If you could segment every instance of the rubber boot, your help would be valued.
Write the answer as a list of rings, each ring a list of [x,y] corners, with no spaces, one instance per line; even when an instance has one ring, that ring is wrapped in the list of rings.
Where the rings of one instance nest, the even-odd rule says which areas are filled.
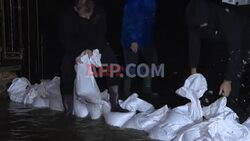
[[[67,117],[68,116],[72,116],[73,112],[73,95],[71,94],[67,95],[63,95],[62,97],[63,99],[63,103],[65,111],[64,111]]]
[[[152,89],[152,78],[153,77],[149,76],[145,78],[144,77],[143,84],[143,93],[151,97],[159,96],[158,95],[158,94],[153,92]]]
[[[119,95],[118,90],[119,92],[119,87],[120,86],[117,85],[109,87],[110,100],[111,106],[111,112],[129,112],[126,110],[121,108],[119,104]]]
[[[123,89],[124,97],[126,97],[126,98],[130,96],[131,92],[130,93],[131,85],[131,79],[129,77],[125,77],[123,80]]]

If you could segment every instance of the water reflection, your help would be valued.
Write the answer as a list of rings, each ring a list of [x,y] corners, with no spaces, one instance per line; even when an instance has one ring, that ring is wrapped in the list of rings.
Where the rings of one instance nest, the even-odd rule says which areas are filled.
[[[98,120],[94,121],[89,119],[79,119],[72,117],[65,117],[62,113],[56,112],[46,109],[34,109],[31,107],[16,103],[10,102],[5,101],[7,100],[0,100],[1,105],[0,114],[0,136],[1,140],[70,140],[93,141],[106,141],[104,140],[113,141],[145,141],[150,140],[145,132],[138,131],[132,130],[124,130],[112,127],[106,125],[103,119]]]

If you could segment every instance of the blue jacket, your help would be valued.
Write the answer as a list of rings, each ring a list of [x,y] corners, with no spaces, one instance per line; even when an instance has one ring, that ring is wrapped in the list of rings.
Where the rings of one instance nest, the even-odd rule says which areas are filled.
[[[126,0],[126,4],[124,8],[123,22],[122,29],[121,41],[123,48],[128,48],[130,47],[132,42],[137,42],[140,48],[150,45],[153,43],[153,31],[155,22],[156,4],[156,0]]]

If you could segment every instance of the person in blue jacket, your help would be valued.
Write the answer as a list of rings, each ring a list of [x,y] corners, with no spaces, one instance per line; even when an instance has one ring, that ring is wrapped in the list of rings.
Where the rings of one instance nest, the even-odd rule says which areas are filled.
[[[126,76],[128,76],[124,78],[124,92],[127,96],[130,92],[130,83],[131,81],[130,76],[135,76],[136,71],[136,67],[130,64],[138,64],[139,56],[143,57],[146,64],[150,66],[157,63],[157,57],[156,50],[153,45],[154,39],[154,30],[156,10],[156,0],[126,0],[126,3],[124,9],[123,21],[122,30],[121,41],[123,49],[124,59],[125,64],[128,71]],[[143,91],[145,93],[152,93],[151,84],[152,79],[149,74],[144,80],[144,84]],[[128,74],[129,71],[129,76]]]

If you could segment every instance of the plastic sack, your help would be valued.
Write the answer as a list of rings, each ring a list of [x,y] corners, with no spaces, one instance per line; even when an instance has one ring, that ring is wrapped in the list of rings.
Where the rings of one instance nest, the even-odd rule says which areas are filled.
[[[231,113],[232,119],[237,120],[235,119],[239,119],[238,118],[237,114],[233,112],[230,108],[226,107],[227,102],[227,98],[225,97],[223,97],[217,100],[213,103],[210,105],[206,107],[203,107],[204,118],[205,117],[207,119],[213,118],[219,116],[219,115],[222,116],[224,115],[225,117],[230,113]]]
[[[34,85],[29,87],[27,91],[28,91],[28,92],[24,99],[24,102],[25,106],[27,104],[32,104],[35,100],[39,94],[38,93],[36,89],[34,88],[38,87],[38,84],[36,84]]]
[[[134,129],[147,131],[147,132],[158,124],[162,119],[166,118],[168,111],[169,110],[167,105],[153,112],[146,112],[140,113],[131,118],[131,119],[124,124],[123,128],[129,128]]]
[[[180,131],[179,132],[178,136],[173,140],[176,141],[185,141],[196,140],[201,141],[205,140],[218,141],[229,141],[240,140],[245,141],[249,136],[249,131],[242,125],[238,123],[237,119],[238,117],[230,108],[226,107],[227,100],[226,97],[222,97],[210,105],[206,107],[203,108],[203,112],[206,119],[205,121],[192,126],[192,127],[185,128]]]
[[[122,101],[120,105],[123,109],[127,109],[128,111],[137,112],[135,111],[143,112],[150,111],[148,110],[152,111],[154,110],[154,106],[151,104],[139,98],[138,99],[138,94],[134,93],[136,94],[133,94],[129,97],[123,102]]]
[[[154,139],[156,139],[168,141],[172,140],[177,135],[178,131],[187,126],[194,124],[194,122],[198,122],[202,120],[203,114],[203,113],[199,99],[200,98],[201,98],[207,89],[207,83],[205,78],[200,74],[194,74],[189,77],[185,82],[184,86],[177,90],[176,93],[181,96],[191,100],[191,103],[186,104],[186,105],[175,108],[171,111],[170,111],[165,120],[160,123],[150,131],[150,137]]]
[[[60,88],[60,77],[54,77],[53,80],[52,80],[47,83],[45,83],[45,87],[48,95],[49,101],[49,107],[51,110],[60,111],[64,111],[64,107],[63,105],[61,93]]]
[[[95,80],[94,75],[92,69],[92,65],[99,67],[99,66],[101,66],[100,58],[101,60],[101,55],[98,50],[94,50],[93,53],[93,55],[90,59],[87,54],[85,55],[80,56],[83,63],[81,64],[76,64],[75,67],[76,75],[75,84],[75,88],[76,96],[83,97],[84,97],[85,100],[90,103],[100,103],[101,101],[100,91]]]
[[[207,121],[202,122],[193,126],[188,128],[180,133],[174,140],[175,141],[191,141],[195,140],[200,141],[247,141],[250,139],[250,133],[248,129],[243,125],[240,124],[232,118],[234,116],[230,115],[234,113],[230,113],[226,116],[222,114],[218,116]]]
[[[99,119],[102,115],[102,104],[87,103],[86,105],[90,116],[92,120],[94,120]]]
[[[250,132],[250,117],[242,124],[245,126],[249,129]]]
[[[29,81],[25,78],[21,77],[23,78],[15,78],[12,82],[11,86],[9,87],[7,91],[9,95],[10,100],[14,102],[23,103],[25,97],[27,93],[27,87],[31,85]]]
[[[36,94],[37,92],[37,95],[32,104],[32,106],[36,107],[37,108],[49,108],[49,100],[47,91],[45,86],[47,82],[43,81],[45,82],[42,81],[39,85],[35,84],[37,85],[32,86],[33,88],[32,92],[33,90]]]
[[[75,117],[83,118],[87,117],[89,112],[88,111],[86,104],[84,101],[85,100],[78,99],[80,98],[76,96],[74,91],[73,102],[73,115],[77,116]]]
[[[136,112],[118,113],[120,112],[111,112],[111,108],[110,103],[109,103],[105,101],[103,101],[102,109],[105,121],[107,124],[112,126],[119,127],[121,128],[124,124],[136,114]]]

